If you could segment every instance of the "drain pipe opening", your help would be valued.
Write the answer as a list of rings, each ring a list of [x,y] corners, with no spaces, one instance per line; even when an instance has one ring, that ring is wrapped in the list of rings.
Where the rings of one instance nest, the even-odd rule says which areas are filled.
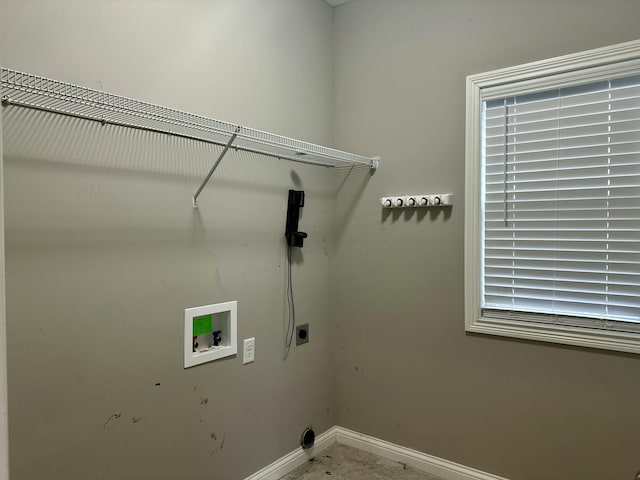
[[[315,434],[313,429],[310,425],[303,433],[301,439],[301,447],[306,450],[314,446],[315,438]]]

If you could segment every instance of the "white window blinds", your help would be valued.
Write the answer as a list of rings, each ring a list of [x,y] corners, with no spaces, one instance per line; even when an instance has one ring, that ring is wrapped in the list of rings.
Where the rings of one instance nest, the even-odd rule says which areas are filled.
[[[483,219],[482,313],[486,316],[628,331],[640,331],[640,75],[483,102]]]

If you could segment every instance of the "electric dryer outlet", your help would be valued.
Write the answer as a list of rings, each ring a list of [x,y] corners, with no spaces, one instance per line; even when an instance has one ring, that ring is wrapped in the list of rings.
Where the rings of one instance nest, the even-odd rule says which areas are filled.
[[[309,325],[307,324],[303,324],[296,327],[296,345],[298,346],[309,342]]]

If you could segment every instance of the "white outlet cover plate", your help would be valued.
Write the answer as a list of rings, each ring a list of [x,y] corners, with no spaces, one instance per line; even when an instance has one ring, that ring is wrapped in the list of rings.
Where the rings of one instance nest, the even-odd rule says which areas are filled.
[[[251,337],[253,338],[244,339],[243,354],[243,364],[247,364],[255,361],[255,337]]]

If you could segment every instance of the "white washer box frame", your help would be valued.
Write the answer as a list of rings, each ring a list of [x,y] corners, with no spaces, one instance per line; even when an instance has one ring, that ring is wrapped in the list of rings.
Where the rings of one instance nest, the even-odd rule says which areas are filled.
[[[204,363],[235,355],[237,354],[237,301],[230,301],[221,303],[189,308],[184,309],[184,369]],[[229,337],[229,345],[223,345],[214,347],[204,352],[193,352],[193,319],[205,315],[214,315],[228,313],[229,317],[229,332],[225,332]]]

